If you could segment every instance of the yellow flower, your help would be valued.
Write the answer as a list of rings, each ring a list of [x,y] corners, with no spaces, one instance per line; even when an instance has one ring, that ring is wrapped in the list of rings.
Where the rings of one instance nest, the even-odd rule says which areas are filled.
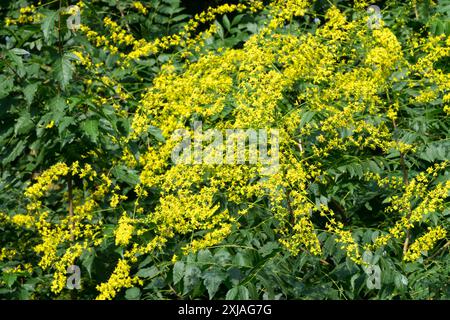
[[[55,124],[54,121],[55,120],[51,120],[46,126],[47,129],[53,128],[54,124]]]
[[[405,255],[404,254],[403,260],[411,262],[416,260],[420,258],[421,254],[428,252],[435,244],[438,241],[446,237],[446,230],[439,226],[435,228],[428,228],[428,232],[424,235],[415,240],[409,248]]]
[[[133,220],[126,215],[126,213],[125,212],[119,220],[117,229],[115,231],[115,241],[116,245],[126,246],[129,242],[132,236],[134,228],[132,224],[131,224]]]
[[[96,299],[99,300],[105,300],[114,298],[119,291],[123,288],[127,288],[131,287],[135,284],[141,283],[137,277],[130,277],[130,267],[126,260],[120,259],[115,269],[107,282],[99,285],[97,287],[99,294]]]
[[[148,12],[147,8],[143,7],[145,6],[140,2],[134,1],[136,2],[133,2],[134,9],[135,7],[138,11],[144,15],[146,15]]]
[[[23,226],[27,228],[31,228],[34,224],[35,220],[33,216],[21,214],[15,214],[11,219],[11,221],[19,226]]]

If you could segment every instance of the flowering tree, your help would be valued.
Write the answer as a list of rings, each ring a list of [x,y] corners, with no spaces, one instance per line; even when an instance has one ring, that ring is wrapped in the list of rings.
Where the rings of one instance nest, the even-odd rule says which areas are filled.
[[[391,299],[448,298],[449,260],[448,254],[449,206],[450,27],[449,2],[387,1],[377,6],[367,1],[346,1],[333,5],[329,1],[277,0],[266,3],[257,0],[213,6],[195,15],[187,15],[178,0],[91,2],[14,1],[0,12],[4,25],[0,30],[0,106],[0,160],[1,295],[12,299],[47,298],[118,299],[207,298],[245,299],[366,298]],[[174,150],[186,152],[183,164],[173,160]],[[242,156],[243,162],[228,157],[230,150]],[[260,136],[276,129],[276,139]],[[220,161],[206,161],[213,150]],[[240,148],[254,138],[255,148]],[[180,129],[189,143],[180,144]],[[269,162],[253,161],[265,155]],[[239,134],[229,143],[230,132]],[[76,285],[70,284],[77,269]]]

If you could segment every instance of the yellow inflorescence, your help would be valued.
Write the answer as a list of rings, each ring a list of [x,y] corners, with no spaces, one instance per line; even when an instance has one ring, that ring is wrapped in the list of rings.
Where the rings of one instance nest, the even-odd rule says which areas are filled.
[[[37,178],[37,182],[28,188],[25,192],[25,196],[26,196],[32,199],[37,199],[43,196],[45,192],[52,187],[53,183],[57,181],[60,177],[65,176],[69,173],[69,167],[64,163],[58,163],[45,171]]]
[[[32,216],[23,214],[16,214],[11,218],[11,222],[19,226],[30,228],[33,226],[34,226],[35,220],[36,219]]]
[[[340,222],[337,222],[332,218],[328,224],[327,222],[327,230],[337,235],[336,241],[341,244],[341,249],[345,251],[348,257],[354,262],[358,264],[363,264],[361,253],[360,255],[358,244],[354,240],[351,232],[343,229],[344,225]]]
[[[18,18],[16,19],[6,18],[5,21],[6,26],[17,24],[39,23],[42,19],[43,15],[39,13],[36,13],[36,7],[32,4],[29,6],[23,7],[19,9],[20,14]]]
[[[77,243],[67,249],[65,253],[55,264],[55,268],[56,272],[54,273],[52,282],[51,289],[55,294],[61,292],[66,285],[67,278],[66,271],[68,267],[74,264],[75,259],[79,257],[82,253],[85,248],[82,244]]]
[[[411,229],[417,224],[423,222],[428,222],[430,219],[430,215],[443,209],[444,200],[446,199],[450,190],[450,179],[444,183],[437,183],[433,189],[429,190],[428,185],[433,178],[437,177],[439,171],[448,167],[448,161],[443,161],[442,163],[431,166],[425,172],[421,172],[409,182],[406,186],[402,188],[403,196],[392,196],[390,205],[386,208],[386,212],[390,213],[397,212],[401,213],[401,217],[396,222],[389,230],[389,233],[375,239],[374,244],[368,246],[365,248],[375,249],[385,245],[391,239],[404,239],[406,235],[406,231]],[[385,179],[380,179],[378,176],[377,180],[382,184],[389,182]],[[413,207],[412,202],[417,199],[421,200],[419,204]]]
[[[0,261],[4,261],[5,259],[10,260],[17,254],[17,251],[15,249],[11,249],[3,248],[0,251]]]
[[[125,212],[119,220],[117,229],[115,231],[115,241],[116,245],[126,246],[129,243],[133,233],[134,228],[132,224],[133,220],[126,215],[126,213]]]
[[[406,253],[403,258],[406,261],[414,261],[420,258],[420,257],[424,252],[428,252],[434,246],[437,241],[446,238],[446,230],[439,226],[435,228],[428,228],[428,232],[424,235],[415,240],[412,244],[409,249]]]
[[[141,14],[146,15],[148,13],[148,9],[140,2],[136,1],[134,2],[133,3],[133,7],[138,10]]]
[[[138,173],[139,182],[134,187],[134,210],[120,209],[120,203],[128,198],[113,181],[111,171],[99,172],[89,163],[58,163],[41,173],[25,193],[29,200],[27,215],[17,214],[12,217],[1,217],[19,226],[36,229],[42,240],[34,249],[41,257],[39,267],[55,270],[52,291],[59,294],[64,286],[66,269],[88,248],[100,245],[109,236],[103,235],[105,214],[100,208],[119,216],[113,237],[115,245],[125,250],[107,282],[98,285],[98,299],[113,299],[121,290],[141,283],[139,279],[130,275],[131,265],[141,256],[163,248],[169,242],[181,237],[190,238],[173,257],[173,263],[182,255],[220,244],[235,230],[240,228],[239,217],[248,213],[256,199],[267,199],[277,226],[279,241],[294,255],[305,252],[319,257],[323,252],[313,217],[317,215],[328,220],[325,231],[336,236],[336,240],[349,259],[361,265],[360,245],[367,249],[377,249],[392,240],[404,240],[407,233],[420,223],[428,223],[430,215],[441,209],[450,189],[450,180],[430,186],[433,179],[449,165],[446,161],[434,165],[406,181],[401,175],[384,177],[379,174],[362,172],[360,176],[394,192],[385,213],[396,219],[372,244],[361,245],[328,205],[315,203],[309,193],[312,186],[335,183],[324,167],[324,161],[337,151],[353,154],[378,150],[384,154],[396,150],[403,156],[416,151],[414,145],[394,139],[394,127],[403,106],[394,100],[387,103],[380,97],[392,83],[391,75],[402,67],[435,83],[439,89],[435,96],[425,89],[410,103],[427,103],[448,91],[448,76],[433,68],[433,63],[449,54],[448,43],[443,46],[441,37],[431,39],[429,44],[424,44],[426,54],[414,64],[408,62],[394,33],[382,24],[379,29],[369,30],[364,19],[348,21],[346,15],[334,5],[326,12],[324,24],[313,34],[292,35],[283,28],[289,22],[307,13],[310,2],[302,0],[276,1],[268,6],[270,21],[239,49],[222,49],[201,54],[195,62],[186,63],[179,71],[169,62],[163,66],[150,87],[143,93],[133,116],[130,136],[115,140],[118,144],[136,142],[152,128],[160,128],[164,140],[151,143],[137,156],[127,147],[122,149],[120,158],[114,165],[122,165]],[[194,134],[188,122],[197,117],[223,133],[227,129],[250,128],[278,128],[280,135],[279,168],[274,174],[262,177],[260,165],[174,165],[171,161],[171,153],[177,143],[171,137],[175,130],[182,129]],[[194,16],[181,33],[150,41],[136,39],[110,17],[103,20],[109,34],[105,36],[83,24],[80,30],[93,44],[119,55],[123,64],[178,46],[198,50],[203,36],[213,34],[214,26],[194,38],[194,30],[226,13],[262,10],[264,6],[261,1],[251,1],[235,5],[226,4]],[[73,51],[79,63],[96,76],[84,82],[89,89],[94,83],[113,90],[118,99],[125,101],[132,96],[111,76],[98,74],[101,63],[95,63],[85,52]],[[446,235],[443,227],[435,227],[413,243],[404,257],[404,261],[413,261]],[[52,213],[41,202],[51,190],[65,190],[62,201],[66,207],[70,201],[72,211],[60,209],[58,222],[52,219]],[[286,103],[286,92],[292,91],[301,81],[308,84],[298,95],[289,114],[281,113]],[[243,205],[235,213],[225,207],[216,199],[223,194],[228,202]],[[111,101],[105,90],[100,88],[98,102],[101,106]],[[305,110],[321,116],[308,123],[302,123]],[[144,15],[150,9],[135,1],[132,6]],[[215,121],[214,116],[227,112],[221,121]],[[72,181],[73,195],[69,197],[69,181]],[[357,6],[363,8],[367,1],[356,1]],[[10,254],[2,249],[1,255],[4,259]],[[360,44],[362,52],[356,53],[355,46]],[[312,151],[306,155],[306,142]],[[117,99],[113,108],[121,108]],[[145,200],[155,200],[151,207]],[[68,248],[62,254],[59,249],[64,246]],[[151,240],[144,236],[151,233]]]
[[[131,287],[135,284],[139,284],[140,280],[136,277],[130,277],[130,267],[127,261],[123,259],[120,259],[116,267],[108,281],[97,286],[97,290],[100,292],[96,299],[101,300],[111,299],[115,297],[118,291],[119,291],[123,288],[127,288]]]

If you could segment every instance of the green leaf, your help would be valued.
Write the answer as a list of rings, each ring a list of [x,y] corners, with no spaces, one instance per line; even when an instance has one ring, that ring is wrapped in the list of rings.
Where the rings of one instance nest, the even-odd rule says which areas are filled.
[[[112,171],[113,175],[119,180],[127,183],[133,186],[134,186],[139,183],[140,179],[139,176],[136,171],[128,168],[124,166],[117,166],[112,169]]]
[[[251,259],[248,255],[241,253],[243,252],[238,252],[235,256],[233,260],[234,264],[235,264],[241,267],[251,267]]]
[[[138,269],[141,269],[148,265],[149,263],[153,261],[153,257],[150,255],[149,255],[139,264]]]
[[[4,158],[2,162],[4,166],[5,165],[15,160],[18,156],[22,154],[23,150],[24,150],[26,145],[25,144],[26,140],[20,140],[6,158]]]
[[[41,27],[44,37],[45,41],[48,43],[52,32],[55,31],[55,24],[56,18],[58,15],[58,11],[48,11],[48,12],[45,17],[42,21]]]
[[[29,112],[25,112],[19,118],[16,123],[14,127],[14,133],[15,135],[27,133],[35,126],[31,119],[31,116]]]
[[[125,294],[125,298],[128,300],[138,300],[140,296],[141,292],[142,291],[138,288],[134,287],[126,290]]]
[[[27,100],[28,105],[31,105],[32,101],[33,103],[34,96],[36,92],[38,87],[38,83],[28,84],[23,90],[23,92],[26,102]]]
[[[215,21],[214,23],[217,29],[217,31],[216,31],[219,36],[223,41],[224,37],[224,32],[223,28],[219,22]]]
[[[75,120],[73,117],[69,117],[65,116],[59,121],[58,128],[59,135],[61,136],[61,135],[67,128],[67,127],[75,122]]]
[[[2,145],[6,144],[7,138],[8,140],[11,136],[13,132],[13,128],[11,127],[9,127],[4,133],[0,134],[0,146],[4,146]]]
[[[58,95],[49,101],[48,105],[51,111],[51,116],[53,120],[57,121],[61,119],[64,116],[67,106],[65,101],[64,98]]]
[[[352,290],[352,291],[356,291],[355,286],[355,281],[361,276],[358,272],[357,274],[355,274],[351,277],[350,282]]]
[[[223,19],[223,24],[225,28],[229,31],[230,31],[230,22],[227,16],[225,15],[224,14],[222,21]]]
[[[223,272],[218,270],[213,269],[211,270],[205,271],[202,276],[204,280],[203,282],[207,290],[209,295],[209,299],[212,299],[217,292],[221,283],[225,280],[227,275]]]
[[[8,51],[7,54],[7,55],[11,60],[16,67],[15,71],[19,77],[24,77],[26,73],[25,71],[22,57],[19,55],[14,54],[12,51]]]
[[[74,70],[74,68],[70,60],[67,56],[62,56],[57,59],[53,65],[54,69],[55,78],[59,83],[62,89],[65,90],[66,87],[69,83],[72,78]]]
[[[5,294],[13,292],[13,290],[6,288],[0,288],[0,294]]]
[[[158,268],[154,266],[153,266],[149,268],[140,269],[135,275],[141,278],[152,278],[158,274],[159,272]]]
[[[88,249],[84,251],[80,258],[82,262],[82,266],[84,266],[88,272],[90,278],[91,276],[92,267],[95,256],[95,250],[93,249]]]
[[[210,251],[208,250],[200,250],[197,254],[197,260],[199,264],[204,264],[213,263],[214,261],[214,259]]]
[[[184,274],[185,266],[184,262],[180,261],[178,261],[174,264],[173,271],[173,280],[174,284],[176,284],[183,278]]]
[[[235,25],[239,24],[239,23],[242,19],[245,16],[242,14],[238,14],[240,15],[235,16],[232,21],[231,24],[231,25],[235,26]]]
[[[445,26],[443,21],[439,20],[434,20],[431,24],[431,33],[435,35],[439,35],[445,32]]]
[[[162,132],[159,128],[152,126],[149,127],[148,131],[157,141],[161,142],[165,142],[165,139],[163,135],[162,136]]]
[[[450,34],[450,19],[448,20],[444,23],[444,31],[447,36],[449,36]]]
[[[246,24],[246,28],[250,33],[254,34],[258,32],[258,25],[255,23],[248,23]]]
[[[31,54],[27,51],[23,49],[19,48],[14,48],[10,50],[10,51],[16,55],[28,55]]]
[[[177,22],[184,20],[190,17],[190,15],[186,14],[180,14],[182,15],[178,15],[172,18],[172,21]]]
[[[370,167],[371,172],[376,173],[381,173],[381,170],[377,163],[374,161],[370,160],[368,163],[369,169]]]
[[[3,280],[8,287],[11,287],[13,285],[17,278],[17,275],[13,273],[4,273],[3,276]]]
[[[201,270],[195,265],[190,264],[186,266],[183,282],[184,288],[184,292],[182,293],[186,294],[189,292],[199,283],[201,274]]]
[[[226,248],[222,248],[216,252],[214,256],[215,262],[221,265],[222,265],[230,262],[231,258],[231,256],[227,249]]]
[[[243,286],[238,286],[229,290],[226,295],[226,300],[237,300],[235,299],[244,300],[248,300],[249,298],[249,293],[247,288]]]
[[[84,132],[93,142],[97,142],[97,140],[99,133],[98,128],[99,124],[99,120],[95,119],[90,119],[81,123],[81,128]]]
[[[276,242],[268,242],[257,251],[263,256],[261,257],[265,257],[269,255],[275,250],[279,248],[279,244]]]
[[[0,75],[0,99],[1,99],[8,96],[11,91],[13,90],[14,86],[14,81],[12,77],[6,77],[2,75]]]
[[[312,111],[306,111],[302,113],[301,121],[300,122],[299,127],[304,127],[307,123],[311,122],[312,118],[315,116],[316,112]]]
[[[408,285],[408,280],[406,276],[402,274],[398,273],[395,274],[394,282],[397,289],[401,290],[401,291],[406,289]]]

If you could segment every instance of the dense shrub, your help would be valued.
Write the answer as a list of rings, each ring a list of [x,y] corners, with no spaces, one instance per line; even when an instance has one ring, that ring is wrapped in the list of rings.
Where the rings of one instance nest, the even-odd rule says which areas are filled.
[[[450,1],[308,1],[304,0],[244,1],[207,7],[203,12],[191,16],[179,0],[146,1],[80,1],[73,6],[65,1],[13,1],[0,11],[3,26],[0,30],[0,164],[1,296],[10,299],[177,299],[181,298],[228,299],[449,299],[449,248],[450,72]],[[200,130],[214,129],[226,135],[229,129],[278,129],[278,139],[269,139],[271,172],[262,163],[208,164],[198,162],[193,151],[190,164],[174,163],[173,153],[179,144],[179,131],[206,139]],[[81,267],[81,288],[69,291],[67,269],[73,265]],[[79,10],[81,25],[75,20]]]

